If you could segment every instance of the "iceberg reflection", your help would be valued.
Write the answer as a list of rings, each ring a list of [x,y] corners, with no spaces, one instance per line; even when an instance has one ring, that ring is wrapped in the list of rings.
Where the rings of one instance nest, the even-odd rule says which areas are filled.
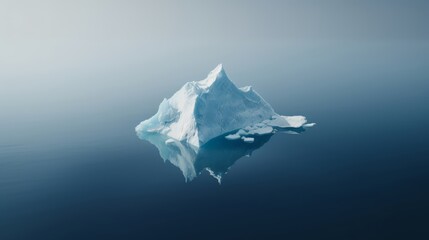
[[[200,147],[193,146],[184,141],[178,141],[158,133],[146,133],[138,137],[143,140],[147,140],[158,148],[160,155],[164,161],[168,161],[181,170],[185,178],[185,181],[191,181],[200,174],[203,170],[207,170],[220,184],[222,178],[236,161],[244,156],[250,156],[253,151],[261,147],[270,140],[273,134],[257,136],[253,136],[254,141],[250,143],[239,140],[235,141],[227,140],[225,137],[227,134],[216,137]],[[304,131],[304,128],[289,129],[281,132],[296,134]]]

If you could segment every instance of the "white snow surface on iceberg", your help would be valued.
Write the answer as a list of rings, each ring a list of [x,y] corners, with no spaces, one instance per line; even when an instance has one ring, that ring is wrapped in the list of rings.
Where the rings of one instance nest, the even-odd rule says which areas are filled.
[[[212,70],[209,74],[206,79],[199,81],[193,81],[187,83],[169,99],[164,99],[160,105],[157,113],[150,118],[142,122],[136,127],[136,131],[139,136],[152,132],[163,134],[180,141],[185,141],[195,146],[199,147],[213,138],[236,130],[245,129],[240,133],[234,133],[238,136],[232,136],[228,135],[231,140],[238,139],[242,136],[268,134],[273,132],[275,128],[298,128],[303,126],[307,122],[304,116],[296,116],[288,117],[278,115],[268,103],[256,92],[250,86],[241,88],[237,88],[228,78],[223,68],[222,63]]]

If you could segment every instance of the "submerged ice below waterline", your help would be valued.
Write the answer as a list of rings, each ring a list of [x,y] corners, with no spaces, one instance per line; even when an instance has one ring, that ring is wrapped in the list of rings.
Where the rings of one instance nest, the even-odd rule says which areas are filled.
[[[230,134],[222,135],[212,139],[201,147],[197,147],[184,141],[177,141],[165,135],[157,133],[146,133],[140,136],[141,140],[146,140],[157,147],[160,155],[164,162],[169,162],[181,170],[186,182],[191,181],[199,175],[205,170],[220,183],[223,177],[237,160],[245,156],[250,157],[253,151],[261,147],[270,140],[274,133],[260,135],[256,135],[252,137],[245,137],[253,140],[236,141],[232,141],[227,138]],[[283,130],[278,130],[287,133],[291,133],[298,134],[306,130],[302,127],[300,128],[291,128]]]

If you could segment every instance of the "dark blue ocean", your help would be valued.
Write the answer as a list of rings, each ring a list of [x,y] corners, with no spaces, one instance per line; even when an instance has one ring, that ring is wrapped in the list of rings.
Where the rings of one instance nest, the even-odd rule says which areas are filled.
[[[33,84],[25,84],[25,76],[6,79],[1,106],[0,131],[0,240],[29,239],[81,239],[376,239],[429,239],[429,45],[425,42],[402,41],[381,43],[318,44],[286,47],[281,45],[234,49],[214,49],[214,53],[203,56],[203,47],[192,54],[195,64],[179,61],[185,52],[178,51],[175,57],[164,64],[160,56],[152,62],[139,62],[137,57],[128,59],[122,64],[62,72],[44,73],[34,76]],[[170,96],[187,81],[200,80],[221,61],[229,77],[239,86],[250,85],[271,104],[280,115],[304,115],[317,125],[297,135],[279,133],[274,135],[248,157],[244,156],[233,162],[220,184],[205,170],[191,181],[186,181],[180,169],[163,160],[155,146],[137,137],[133,128],[141,121],[153,115],[162,99]],[[222,153],[215,160],[224,161]]]

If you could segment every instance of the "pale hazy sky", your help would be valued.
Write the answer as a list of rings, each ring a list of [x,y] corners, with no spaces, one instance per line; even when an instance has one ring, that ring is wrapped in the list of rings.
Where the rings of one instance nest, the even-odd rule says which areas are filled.
[[[409,48],[416,44],[426,44],[426,51],[429,37],[429,1],[366,0],[258,1],[212,1],[190,0],[177,1],[113,0],[78,0],[70,1],[48,0],[0,0],[0,108],[3,114],[2,120],[15,124],[18,119],[35,119],[35,114],[49,118],[66,114],[73,116],[98,109],[113,107],[122,108],[131,106],[132,101],[146,102],[153,112],[162,98],[170,95],[186,81],[202,79],[213,67],[222,62],[230,76],[239,85],[253,84],[263,93],[274,92],[273,96],[281,96],[281,90],[303,81],[306,85],[335,86],[338,82],[320,84],[317,74],[324,72],[327,76],[333,72],[332,68],[349,69],[351,65],[364,64],[373,69],[380,62],[370,63],[371,55],[385,57],[383,64],[402,56],[415,59],[415,54],[424,54],[419,50]],[[400,47],[388,45],[400,41]],[[390,54],[390,49],[396,49],[395,54]]]
[[[358,1],[335,0],[325,1],[226,1],[222,0],[210,1],[187,0],[183,1],[107,0],[100,1],[90,0],[65,1],[49,0],[33,1],[29,0],[0,0],[0,62],[3,71],[7,68],[11,74],[21,68],[32,68],[38,65],[49,64],[57,65],[66,58],[70,61],[97,61],[111,51],[125,51],[142,50],[149,55],[155,55],[159,52],[181,48],[185,50],[192,46],[231,47],[247,44],[261,44],[280,42],[318,41],[326,40],[350,41],[429,40],[429,30],[427,26],[429,11],[429,1],[366,0]]]

